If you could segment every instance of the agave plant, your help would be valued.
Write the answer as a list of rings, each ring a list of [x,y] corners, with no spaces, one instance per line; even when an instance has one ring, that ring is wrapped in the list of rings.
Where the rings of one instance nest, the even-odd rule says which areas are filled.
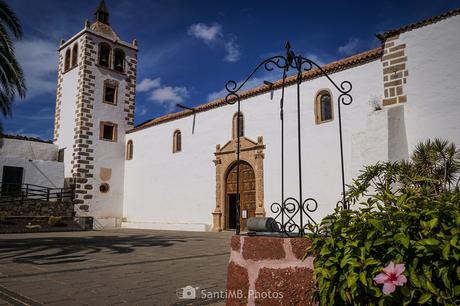
[[[24,75],[22,70],[15,56],[14,48],[12,40],[12,36],[17,39],[22,39],[22,28],[16,15],[3,0],[0,0],[0,112],[5,116],[11,116],[11,105],[17,93],[20,98],[24,98],[26,94],[26,89]],[[0,121],[0,135],[2,132],[2,126]]]

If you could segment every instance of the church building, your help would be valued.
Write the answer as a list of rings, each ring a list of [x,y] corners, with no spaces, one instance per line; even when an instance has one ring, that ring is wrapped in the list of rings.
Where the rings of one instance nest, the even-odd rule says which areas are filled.
[[[117,227],[176,230],[217,231],[235,229],[237,125],[240,125],[241,147],[241,223],[244,230],[247,218],[254,216],[274,216],[269,206],[280,199],[280,143],[279,112],[282,80],[269,83],[241,92],[241,115],[238,121],[236,105],[228,105],[224,98],[202,104],[191,110],[185,110],[159,117],[135,126],[134,121],[138,43],[135,39],[127,43],[119,38],[110,25],[109,13],[103,0],[97,9],[93,23],[86,22],[82,30],[60,44],[54,134],[54,143],[63,153],[66,185],[75,184],[75,208],[77,216],[94,216],[99,225],[106,228]],[[353,104],[341,107],[345,180],[349,184],[364,166],[380,161],[394,161],[408,158],[417,142],[437,137],[453,141],[460,147],[460,8],[438,16],[379,34],[382,46],[321,66],[337,84],[346,80],[352,83]],[[341,195],[341,171],[338,127],[337,90],[316,68],[303,73],[300,89],[301,107],[303,193],[318,200],[318,209],[310,214],[317,222],[333,211]],[[286,78],[284,117],[285,122],[285,195],[298,195],[297,172],[297,142],[296,75]]]

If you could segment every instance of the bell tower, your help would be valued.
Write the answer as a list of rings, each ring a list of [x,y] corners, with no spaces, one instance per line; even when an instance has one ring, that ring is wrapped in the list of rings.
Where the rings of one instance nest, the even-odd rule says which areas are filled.
[[[109,24],[109,12],[104,0],[102,0],[95,11],[93,23],[85,21],[83,29],[66,41],[62,40],[59,49],[59,58],[54,132],[54,141],[63,152],[66,181],[75,185],[76,194],[75,209],[78,215],[92,216],[104,227],[117,227],[122,220],[125,147],[125,132],[134,125],[137,54],[138,49],[136,39],[131,43],[125,42],[118,37]]]

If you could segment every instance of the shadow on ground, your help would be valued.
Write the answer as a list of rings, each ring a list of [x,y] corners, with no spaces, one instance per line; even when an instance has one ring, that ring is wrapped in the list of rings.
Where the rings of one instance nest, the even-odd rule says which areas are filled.
[[[103,252],[111,254],[125,254],[133,252],[136,248],[151,247],[170,247],[178,243],[185,243],[191,240],[188,238],[172,237],[152,235],[119,235],[103,236],[91,235],[93,236],[75,237],[47,237],[8,239],[0,240],[0,260],[10,260],[15,263],[26,263],[38,265],[42,265],[61,264],[83,262],[89,260],[88,255]]]

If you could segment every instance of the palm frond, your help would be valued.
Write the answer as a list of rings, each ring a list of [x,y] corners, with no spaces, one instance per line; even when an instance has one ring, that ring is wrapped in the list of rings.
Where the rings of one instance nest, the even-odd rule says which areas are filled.
[[[22,28],[20,24],[19,20],[17,16],[3,0],[0,0],[0,22],[4,23],[6,26],[13,34],[17,39],[21,39],[22,37]]]

